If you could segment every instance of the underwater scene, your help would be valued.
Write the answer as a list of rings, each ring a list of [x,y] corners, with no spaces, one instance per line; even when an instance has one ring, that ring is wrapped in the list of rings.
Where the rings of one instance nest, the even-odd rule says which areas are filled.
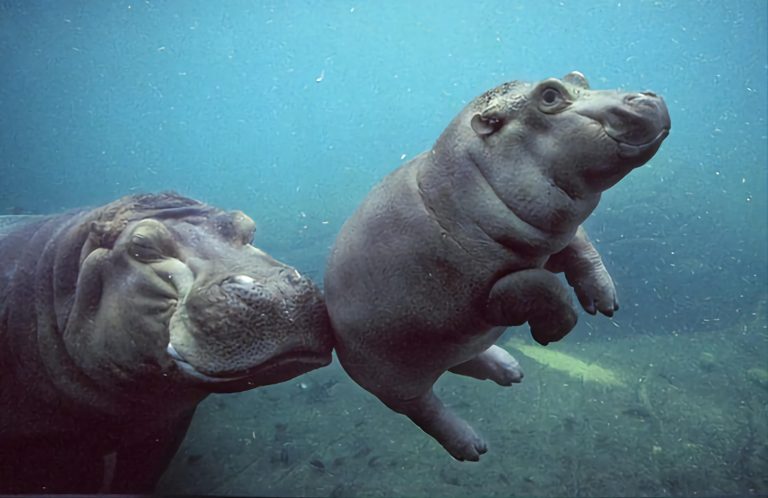
[[[140,490],[172,495],[317,496],[766,496],[768,487],[768,3],[763,0],[320,1],[0,0],[0,347],[0,492],[134,492],[126,483],[147,479]],[[476,319],[452,300],[476,288],[471,276],[488,271],[494,250],[473,252],[477,236],[456,239],[466,273],[441,272],[437,295],[419,258],[434,256],[439,270],[454,264],[453,253],[442,258],[440,237],[412,226],[412,218],[437,219],[444,234],[466,229],[466,217],[495,203],[552,215],[549,235],[584,227],[610,276],[595,267],[597,284],[557,273],[578,319],[567,335],[541,339],[525,322],[535,316],[565,324],[571,316],[527,291],[518,300],[532,307],[522,319],[503,302],[496,312],[505,320]],[[436,371],[433,391],[447,410],[417,411],[409,401],[424,390],[409,380],[435,359],[480,344],[448,333],[428,345],[407,334],[466,323],[493,324],[492,373]],[[407,181],[378,186],[387,175],[440,164],[449,170],[469,156],[495,200],[467,197],[477,184],[462,173],[436,175],[434,192],[422,175],[411,192],[399,190]],[[187,307],[156,335],[116,336],[144,326],[143,311],[126,320],[130,306],[143,306],[164,292]],[[305,355],[276,372],[252,366],[279,322],[279,331],[301,340],[281,346]],[[516,260],[542,266],[547,259],[529,255],[554,240],[519,237],[509,243]],[[546,180],[532,187],[501,163],[541,168]],[[9,229],[62,213],[74,213],[26,233]],[[162,452],[123,449],[135,437],[163,445]],[[162,386],[163,377],[194,376],[195,388]],[[257,312],[253,301],[279,295],[282,309]],[[604,169],[609,147],[618,148],[623,170]],[[173,281],[159,294],[142,294],[158,275]],[[46,466],[67,474],[64,485],[48,487]],[[210,310],[186,298],[197,292],[210,298]],[[220,283],[204,289],[199,277],[216,273]],[[370,192],[385,197],[355,214]],[[86,268],[101,263],[94,292]],[[497,229],[498,218],[481,214],[479,224]],[[91,262],[89,251],[113,251],[107,259]],[[51,288],[51,310],[34,296]],[[320,303],[320,291],[328,295],[330,323]],[[451,446],[469,433],[473,448]],[[348,342],[350,336],[370,331],[363,344]],[[260,277],[279,288],[261,294]],[[249,327],[254,322],[271,331],[259,337]],[[435,194],[425,210],[408,207]],[[49,327],[54,338],[27,339]],[[133,405],[129,411],[110,403],[117,397]],[[151,421],[167,415],[169,431]],[[128,428],[109,429],[123,415]],[[65,425],[39,430],[60,417]]]

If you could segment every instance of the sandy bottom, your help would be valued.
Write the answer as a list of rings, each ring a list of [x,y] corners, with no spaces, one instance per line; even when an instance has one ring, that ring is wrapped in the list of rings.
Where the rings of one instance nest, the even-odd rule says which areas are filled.
[[[522,364],[527,376],[521,384],[508,388],[448,374],[443,376],[435,389],[440,397],[488,440],[489,452],[477,463],[459,463],[407,419],[392,412],[350,380],[337,363],[284,384],[233,395],[212,395],[200,406],[187,437],[160,484],[158,492],[230,495],[329,496],[443,496],[578,495],[647,496],[754,495],[768,493],[768,333],[763,311],[746,322],[721,331],[684,335],[656,331],[656,335],[633,335],[612,326],[607,319],[587,318],[601,327],[587,338],[582,327],[560,343],[540,349],[563,354],[542,357],[527,347],[534,344],[521,329],[511,334],[510,350]]]

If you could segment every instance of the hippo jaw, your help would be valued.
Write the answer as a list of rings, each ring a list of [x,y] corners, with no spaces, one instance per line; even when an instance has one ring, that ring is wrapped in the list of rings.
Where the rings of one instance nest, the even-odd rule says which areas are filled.
[[[619,154],[621,158],[629,159],[638,158],[641,164],[647,162],[642,158],[650,158],[657,152],[662,142],[669,134],[669,128],[663,128],[656,136],[647,142],[636,144],[626,142],[612,135],[606,129],[606,133],[619,144]]]
[[[271,358],[270,361],[241,373],[234,372],[221,376],[206,375],[193,366],[177,352],[173,344],[169,342],[166,350],[168,354],[182,373],[190,378],[203,384],[211,384],[214,390],[218,390],[216,384],[228,391],[245,389],[282,382],[317,368],[330,364],[330,356],[326,358],[314,353],[287,352],[283,355]],[[237,384],[242,385],[241,389],[233,388]]]
[[[315,286],[294,269],[280,265],[254,276],[243,274],[227,277],[216,283],[194,286],[182,302],[170,320],[167,353],[182,373],[195,383],[205,385],[209,391],[228,392],[281,382],[331,363],[331,343],[330,326],[324,304]]]

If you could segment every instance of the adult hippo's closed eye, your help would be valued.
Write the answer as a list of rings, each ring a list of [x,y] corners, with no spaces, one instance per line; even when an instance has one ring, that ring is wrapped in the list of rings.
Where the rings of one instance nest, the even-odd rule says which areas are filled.
[[[573,72],[560,79],[550,78],[537,83],[513,81],[486,92],[471,102],[447,127],[432,149],[399,168],[377,185],[341,230],[331,254],[325,276],[326,299],[336,339],[339,361],[352,378],[392,409],[406,415],[460,460],[477,460],[488,448],[470,425],[442,405],[431,389],[436,379],[446,371],[509,385],[522,379],[519,365],[507,352],[493,345],[506,327],[528,322],[534,339],[543,345],[560,339],[574,327],[577,318],[564,289],[552,272],[563,272],[586,312],[611,315],[619,308],[613,281],[580,224],[590,215],[604,191],[653,156],[670,130],[670,118],[663,100],[654,94],[591,90],[583,74]]]
[[[0,237],[0,479],[0,492],[150,492],[183,438],[195,407],[208,393],[239,391],[286,380],[331,362],[332,336],[322,296],[309,279],[250,244],[255,223],[241,212],[227,212],[173,194],[130,196],[96,209],[47,218],[26,224]]]

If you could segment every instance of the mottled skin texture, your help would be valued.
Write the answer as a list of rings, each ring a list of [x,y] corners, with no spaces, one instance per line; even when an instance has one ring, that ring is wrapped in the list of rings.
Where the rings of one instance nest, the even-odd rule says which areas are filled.
[[[529,323],[533,337],[542,344],[560,339],[573,328],[577,319],[566,292],[552,272],[563,272],[586,311],[611,315],[618,307],[614,285],[599,256],[580,225],[598,204],[600,193],[651,158],[669,132],[670,122],[664,101],[652,94],[592,91],[581,73],[571,73],[561,80],[549,79],[536,84],[511,82],[483,94],[468,105],[445,130],[432,149],[397,169],[376,186],[341,230],[331,254],[325,276],[326,301],[336,337],[339,360],[350,376],[392,409],[407,416],[438,441],[458,460],[477,460],[487,445],[466,422],[444,407],[431,390],[434,383],[446,370],[507,385],[521,380],[523,374],[514,358],[493,344],[507,326]]]
[[[182,440],[196,406],[208,393],[239,391],[282,381],[331,362],[332,336],[323,300],[316,286],[293,270],[251,245],[254,222],[241,212],[227,212],[172,194],[127,197],[97,209],[36,220],[7,232],[0,239],[0,492],[81,492],[150,492]]]

